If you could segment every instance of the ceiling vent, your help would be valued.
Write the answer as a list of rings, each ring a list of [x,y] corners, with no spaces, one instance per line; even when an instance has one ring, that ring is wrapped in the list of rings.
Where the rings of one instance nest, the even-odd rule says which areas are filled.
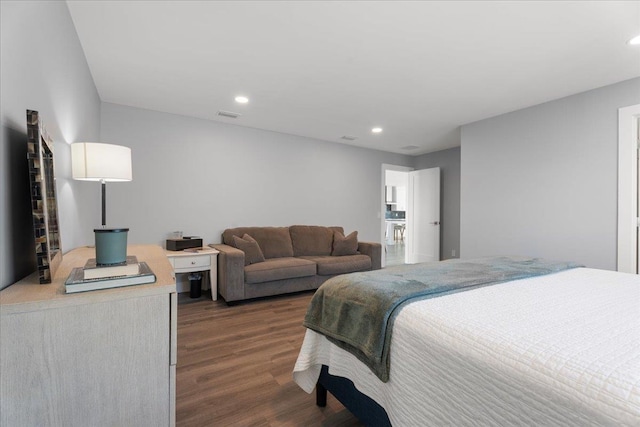
[[[219,116],[236,119],[237,118],[242,114],[228,111],[221,111],[223,110],[219,111],[217,113],[218,117]]]
[[[408,145],[408,146],[401,147],[402,150],[405,150],[409,151],[419,149],[420,147],[412,145]]]
[[[357,139],[357,137],[348,135],[345,135],[340,138],[341,139],[349,141],[353,141]]]

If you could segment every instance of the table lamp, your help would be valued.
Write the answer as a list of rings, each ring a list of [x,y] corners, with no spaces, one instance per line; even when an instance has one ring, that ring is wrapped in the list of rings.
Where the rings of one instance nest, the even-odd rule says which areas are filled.
[[[132,181],[131,149],[120,145],[89,142],[71,143],[72,171],[72,179],[101,182],[102,192],[102,229],[94,229],[96,240],[96,263],[100,265],[112,265],[126,262],[126,237],[128,229],[122,228],[106,229],[106,182],[115,182]]]

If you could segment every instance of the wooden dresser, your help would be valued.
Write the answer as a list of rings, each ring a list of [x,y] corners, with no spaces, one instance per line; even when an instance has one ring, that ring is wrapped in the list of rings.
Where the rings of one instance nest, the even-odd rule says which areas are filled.
[[[172,268],[162,248],[158,246],[139,245],[127,247],[127,254],[146,262],[157,277],[156,283],[65,295],[64,282],[73,268],[83,266],[87,259],[95,257],[95,248],[78,248],[65,254],[52,284],[40,285],[35,274],[0,291],[0,426],[175,426],[175,400],[177,337],[177,294]]]

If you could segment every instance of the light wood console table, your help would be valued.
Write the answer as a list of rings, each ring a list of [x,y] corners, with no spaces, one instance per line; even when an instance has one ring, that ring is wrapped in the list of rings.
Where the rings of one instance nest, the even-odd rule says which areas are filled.
[[[171,266],[160,246],[136,245],[127,247],[127,255],[136,255],[139,261],[145,261],[156,275],[156,283],[65,295],[64,282],[73,268],[83,266],[87,259],[95,257],[95,249],[86,247],[75,249],[65,254],[52,284],[40,285],[35,274],[0,291],[0,425],[5,426],[171,426],[175,425],[175,399],[177,339],[177,305],[176,288]]]

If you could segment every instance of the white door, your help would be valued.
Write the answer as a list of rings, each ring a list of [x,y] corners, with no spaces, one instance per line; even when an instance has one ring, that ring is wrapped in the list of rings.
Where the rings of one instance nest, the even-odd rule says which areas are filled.
[[[640,263],[640,241],[638,233],[638,227],[640,214],[638,210],[640,197],[640,185],[638,147],[640,136],[640,104],[619,108],[618,113],[618,233],[617,270],[622,272],[639,274],[638,267]]]
[[[440,261],[440,167],[408,172],[408,204],[406,214],[407,225],[405,238],[406,252],[406,263],[412,263]]]

